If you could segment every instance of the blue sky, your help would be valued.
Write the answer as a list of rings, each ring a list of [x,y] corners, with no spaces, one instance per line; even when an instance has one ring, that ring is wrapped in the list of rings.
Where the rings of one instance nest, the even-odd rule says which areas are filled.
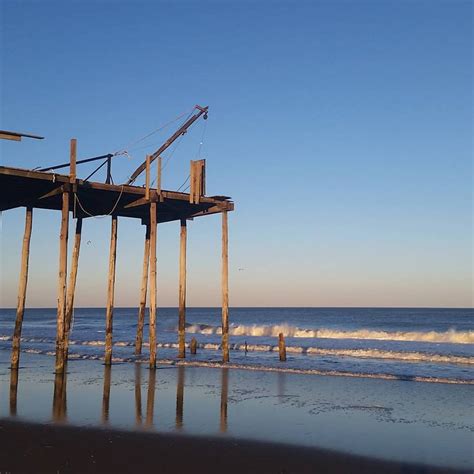
[[[4,165],[30,168],[68,161],[69,138],[77,137],[79,158],[114,152],[198,104],[210,106],[209,121],[196,123],[171,158],[163,176],[165,189],[177,189],[188,174],[189,160],[199,155],[199,143],[205,131],[201,156],[207,159],[207,193],[232,195],[237,209],[230,217],[230,268],[231,306],[472,306],[472,3],[467,1],[399,1],[335,1],[331,2],[247,1],[154,2],[150,1],[2,2],[1,128],[45,135],[45,141],[0,142],[1,161]],[[189,224],[188,304],[192,306],[220,305],[220,218],[215,215]],[[41,210],[34,214],[28,302],[30,306],[55,306],[58,254],[59,215]],[[79,306],[104,306],[105,300],[110,219],[88,219],[84,224],[77,293]],[[137,305],[144,229],[134,220],[119,220],[116,305]],[[22,209],[2,213],[1,250],[2,306],[15,306],[24,216]],[[159,305],[176,306],[179,232],[177,222],[159,226]],[[130,157],[116,158],[113,179],[121,183],[173,130],[172,126],[141,143],[148,148],[130,149]],[[85,177],[89,168],[80,168],[79,175]]]

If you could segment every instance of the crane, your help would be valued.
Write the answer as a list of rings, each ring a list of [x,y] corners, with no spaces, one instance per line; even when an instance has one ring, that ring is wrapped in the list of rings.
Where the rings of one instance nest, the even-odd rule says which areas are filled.
[[[196,105],[192,111],[198,111],[192,115],[176,132],[163,143],[150,157],[150,164],[157,158],[179,137],[185,134],[190,126],[203,115],[204,120],[207,120],[208,114],[208,106],[203,107]],[[146,168],[146,160],[136,169],[130,177],[126,184],[131,186],[137,178]]]

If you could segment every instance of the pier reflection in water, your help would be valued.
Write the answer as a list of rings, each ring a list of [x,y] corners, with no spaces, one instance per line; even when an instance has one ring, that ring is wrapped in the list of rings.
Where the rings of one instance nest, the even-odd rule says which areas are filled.
[[[15,417],[17,414],[17,405],[18,383],[18,377],[19,369],[12,369],[10,379],[10,391],[9,402],[10,416]]]
[[[67,370],[63,372],[55,374],[54,383],[53,399],[52,412],[52,418],[54,422],[63,422],[67,421],[67,404],[66,400],[67,398]]]
[[[205,427],[198,421],[205,411],[210,421],[214,416],[217,423],[211,422],[208,428],[214,426],[215,432],[226,433],[228,428],[229,369],[225,368],[211,372],[214,376],[212,382],[204,384],[193,374],[187,374],[188,369],[184,366],[166,367],[151,370],[139,363],[135,363],[132,372],[126,367],[119,365],[101,366],[99,371],[89,374],[76,371],[74,366],[64,373],[46,374],[41,382],[43,387],[50,387],[48,399],[52,394],[52,409],[49,415],[39,408],[44,404],[38,398],[37,417],[45,421],[51,420],[56,423],[87,424],[87,425],[100,424],[112,427],[184,431],[195,431],[197,426],[199,431]],[[30,376],[26,371],[10,370],[9,403],[9,417],[26,416],[21,410],[31,412],[32,406],[23,404],[22,399],[32,389]],[[185,393],[188,389],[189,393],[188,406],[188,419],[186,424],[185,415]],[[190,375],[189,385],[185,382]],[[161,393],[158,406],[157,397]],[[21,388],[26,391],[23,395]],[[68,378],[70,387],[68,392]]]

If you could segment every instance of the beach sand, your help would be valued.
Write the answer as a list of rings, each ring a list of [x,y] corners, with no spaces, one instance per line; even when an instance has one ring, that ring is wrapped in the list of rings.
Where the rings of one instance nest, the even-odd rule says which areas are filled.
[[[169,364],[152,371],[141,363],[124,363],[105,368],[101,361],[81,360],[69,361],[67,377],[54,377],[52,357],[23,353],[17,382],[8,367],[8,351],[0,352],[0,471],[21,472],[233,472],[472,472],[473,417],[467,403],[472,403],[473,386],[433,383],[278,373],[220,368],[186,367]]]

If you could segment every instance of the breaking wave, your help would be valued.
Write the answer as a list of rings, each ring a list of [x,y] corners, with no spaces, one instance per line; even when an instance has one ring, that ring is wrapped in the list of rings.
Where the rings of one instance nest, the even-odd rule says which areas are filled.
[[[408,341],[442,343],[469,344],[474,344],[474,331],[457,331],[453,329],[443,332],[429,331],[425,332],[419,331],[401,331],[391,332],[379,330],[365,329],[360,329],[352,331],[346,331],[322,328],[318,329],[308,329],[300,328],[285,324],[280,325],[231,325],[229,329],[230,335],[237,336],[257,336],[278,337],[278,333],[283,333],[286,337],[305,338],[346,339],[380,340],[397,341]],[[194,333],[207,335],[216,334],[221,334],[222,330],[220,326],[215,326],[203,324],[189,324],[186,329],[188,333]]]

